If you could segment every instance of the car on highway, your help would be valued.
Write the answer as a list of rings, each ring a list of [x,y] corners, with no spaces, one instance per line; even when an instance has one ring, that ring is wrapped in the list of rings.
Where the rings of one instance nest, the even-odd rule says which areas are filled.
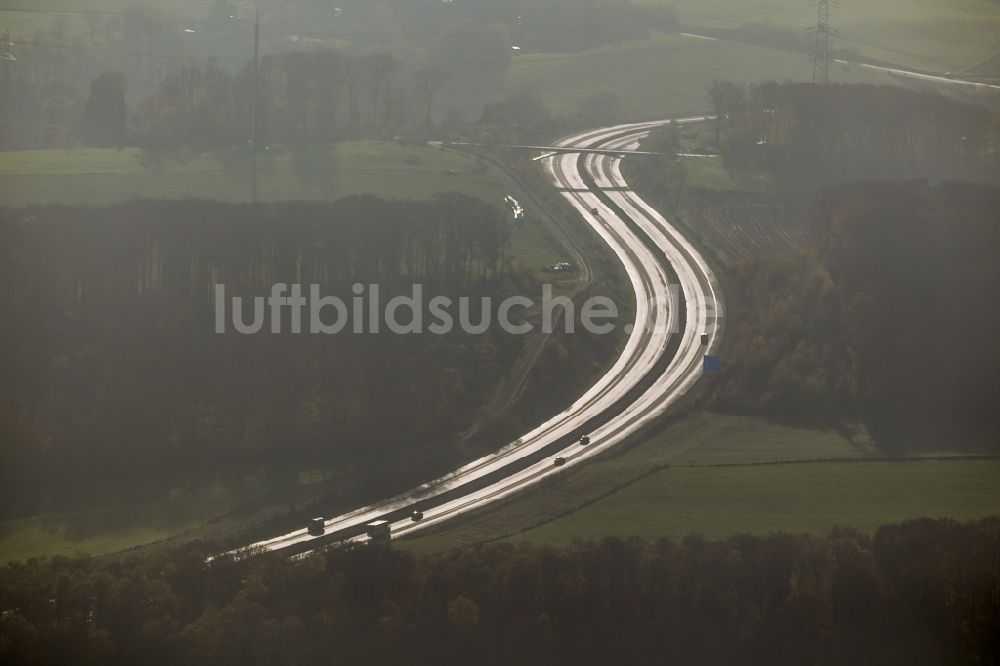
[[[411,512],[411,520],[414,522],[418,522],[423,519],[424,515],[422,511],[416,509]]]
[[[599,213],[599,209],[596,207],[592,207],[590,210],[591,213],[596,215],[597,214]]]
[[[562,466],[566,463],[566,459],[563,457],[556,457],[553,462],[556,467],[558,467]]]
[[[586,446],[590,444],[590,438],[588,435],[584,435],[580,437],[579,442],[581,445]]]

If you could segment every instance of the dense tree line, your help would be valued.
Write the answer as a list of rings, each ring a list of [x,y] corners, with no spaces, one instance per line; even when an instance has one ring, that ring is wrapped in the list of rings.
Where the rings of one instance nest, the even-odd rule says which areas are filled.
[[[426,204],[357,197],[330,204],[296,203],[253,206],[197,202],[140,202],[105,208],[50,208],[0,210],[0,451],[6,512],[29,510],[45,499],[74,498],[75,502],[119,484],[149,490],[178,475],[240,474],[268,460],[350,465],[391,476],[397,471],[452,461],[457,432],[467,426],[520,345],[493,327],[483,336],[350,335],[269,335],[215,334],[214,284],[226,284],[227,296],[267,297],[273,283],[319,284],[323,295],[336,295],[351,304],[353,283],[380,285],[382,306],[391,296],[410,293],[412,283],[423,283],[426,297],[502,294],[507,224],[498,210],[464,196],[448,194]],[[252,309],[246,303],[244,321],[252,320]]]
[[[120,146],[125,142],[127,121],[126,82],[123,74],[107,72],[99,76],[91,83],[90,90],[80,121],[80,134],[92,145],[101,145]]]
[[[258,144],[263,147],[276,142],[321,142],[347,138],[405,124],[397,99],[391,96],[390,80],[401,63],[389,54],[349,57],[334,50],[317,52],[294,51],[262,58],[260,66],[257,119]],[[179,64],[168,73],[156,93],[143,101],[134,113],[136,138],[142,144],[152,146],[191,146],[202,148],[245,145],[250,135],[252,98],[254,93],[253,75],[249,66],[232,73],[211,60],[201,63]]]
[[[520,91],[484,105],[478,128],[473,128],[456,108],[435,120],[435,102],[449,86],[481,86],[494,79],[500,88],[510,46],[501,45],[492,49],[503,56],[481,56],[485,43],[491,42],[491,32],[468,20],[451,26],[443,33],[440,49],[432,51],[428,65],[405,71],[402,61],[387,53],[359,56],[329,50],[309,52],[294,51],[262,58],[258,93],[257,132],[259,154],[265,154],[271,144],[289,144],[300,149],[315,144],[368,136],[387,138],[397,136],[424,138],[434,132],[448,136],[478,131],[480,141],[535,139],[559,132],[566,122],[579,125],[613,121],[617,117],[618,101],[611,93],[598,93],[584,100],[578,113],[558,120],[550,115],[536,91]],[[199,149],[234,147],[249,149],[253,79],[249,67],[232,74],[213,61],[179,65],[168,73],[156,93],[142,101],[134,111],[129,128],[133,142],[149,148],[175,148],[184,146]],[[458,67],[448,58],[457,56],[464,64]],[[125,133],[124,121],[118,131]]]
[[[0,662],[33,664],[299,664],[322,663],[377,664],[758,664],[772,666],[811,664],[996,664],[1000,648],[1000,523],[994,519],[967,524],[925,520],[880,528],[872,537],[840,529],[825,537],[783,535],[648,542],[610,538],[565,549],[504,544],[467,549],[432,558],[418,558],[383,547],[336,551],[291,564],[275,556],[207,564],[198,553],[167,553],[116,563],[60,559],[7,565],[0,573]]]
[[[130,106],[152,93],[175,63],[214,56],[234,65],[246,61],[248,35],[244,24],[231,20],[224,26],[213,22],[193,34],[185,31],[185,27],[198,24],[196,19],[165,11],[151,3],[135,3],[116,13],[86,12],[77,15],[54,13],[48,28],[25,34],[13,33],[17,63],[5,62],[0,75],[0,148],[19,147],[70,147],[79,140],[92,145],[107,145],[107,141],[93,135],[84,121],[88,99],[88,85],[104,76],[125,75]],[[84,20],[88,29],[81,31],[69,23]]]
[[[715,119],[716,140],[732,166],[755,169],[772,169],[784,177],[830,180],[872,178],[941,177],[998,177],[1000,162],[1000,115],[986,108],[961,103],[944,96],[911,91],[904,88],[853,84],[847,85],[780,84],[773,82],[744,86],[724,81],[715,81],[707,94]]]
[[[784,417],[837,419],[845,415],[863,417],[884,444],[911,447],[926,443],[938,446],[995,446],[1000,437],[995,407],[1000,396],[1000,350],[995,343],[1000,324],[1000,284],[995,269],[1000,240],[996,211],[1000,209],[1000,188],[956,183],[933,185],[919,181],[906,183],[873,182],[837,186],[823,195],[814,214],[815,246],[791,254],[751,259],[735,266],[727,293],[731,369],[716,391],[721,407],[757,410]]]
[[[250,205],[197,201],[136,202],[103,208],[57,206],[1,210],[0,227],[4,257],[0,285],[0,305],[32,311],[40,308],[77,309],[109,296],[127,298],[167,292],[207,299],[218,281],[257,293],[276,281],[318,283],[330,290],[343,290],[354,282],[376,282],[393,287],[418,282],[446,294],[470,293],[476,285],[496,283],[502,277],[503,255],[510,230],[500,210],[461,194],[437,195],[432,202],[393,201],[358,195],[333,203],[298,202]]]
[[[343,1],[335,9],[327,2],[299,1],[262,3],[260,142],[328,141],[361,136],[425,135],[434,120],[453,126],[459,113],[476,119],[503,84],[513,54],[530,51],[581,51],[677,28],[671,8],[633,4],[630,0],[515,0],[442,3],[438,0]],[[58,17],[48,31],[16,36],[18,62],[0,70],[0,147],[66,147],[78,141],[97,146],[127,142],[155,147],[185,145],[204,149],[248,143],[253,83],[247,43],[253,34],[245,3],[215,2],[205,15],[181,17],[148,5],[133,5],[117,14],[89,14],[90,34],[73,34]],[[125,77],[110,94],[88,94],[86,81],[106,91],[111,77]],[[125,93],[133,113],[126,126],[118,101]],[[445,98],[436,109],[435,101],[442,92]]]
[[[899,432],[909,439],[929,435],[943,441],[1000,443],[1000,424],[994,412],[1000,395],[1000,347],[996,343],[1000,322],[1000,282],[995,268],[1000,246],[1000,188],[956,183],[941,185],[871,183],[834,189],[821,201],[816,230],[820,258],[842,290],[849,333],[855,341],[858,391],[863,415],[881,431]]]

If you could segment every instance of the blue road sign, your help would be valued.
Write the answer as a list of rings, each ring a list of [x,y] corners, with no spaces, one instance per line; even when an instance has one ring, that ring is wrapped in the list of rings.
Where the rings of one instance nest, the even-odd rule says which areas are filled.
[[[706,355],[704,357],[703,373],[710,373],[714,374],[721,373],[721,360],[720,356]]]

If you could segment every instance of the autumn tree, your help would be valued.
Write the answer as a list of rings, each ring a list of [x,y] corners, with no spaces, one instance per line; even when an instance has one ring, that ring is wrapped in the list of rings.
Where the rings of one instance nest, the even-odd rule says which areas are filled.
[[[425,118],[426,128],[429,132],[432,124],[432,106],[435,97],[447,81],[449,77],[448,73],[439,67],[426,66],[417,70],[415,77],[416,89],[419,97],[425,101],[426,105]]]
[[[124,74],[117,72],[104,72],[91,82],[89,96],[86,102],[80,124],[80,133],[90,145],[121,145],[125,140],[127,116],[127,110],[125,97],[126,83]]]

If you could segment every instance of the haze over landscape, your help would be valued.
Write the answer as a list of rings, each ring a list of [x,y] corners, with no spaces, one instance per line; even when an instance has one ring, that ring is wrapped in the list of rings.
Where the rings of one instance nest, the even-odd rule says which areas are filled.
[[[465,0],[0,0],[0,562],[0,663],[23,664],[511,664],[995,664],[1000,658],[1000,278],[1000,5],[996,0]]]

